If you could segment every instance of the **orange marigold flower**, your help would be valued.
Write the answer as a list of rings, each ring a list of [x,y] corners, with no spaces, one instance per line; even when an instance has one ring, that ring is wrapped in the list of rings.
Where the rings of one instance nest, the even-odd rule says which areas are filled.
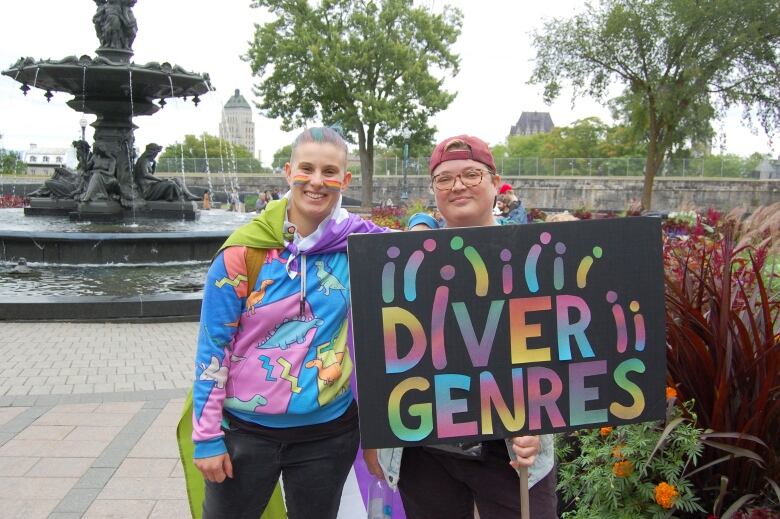
[[[612,432],[613,428],[609,426],[608,426],[600,428],[599,434],[603,437],[607,436]]]
[[[667,399],[677,398],[678,394],[676,389],[672,387],[668,386],[666,388],[666,399],[669,400]]]
[[[665,509],[670,509],[673,505],[676,498],[679,494],[674,486],[664,482],[662,482],[655,487],[655,501]]]
[[[612,470],[613,474],[618,477],[627,477],[633,473],[634,467],[632,461],[619,461],[614,464]]]
[[[622,448],[626,445],[622,443],[621,443],[613,447],[613,448],[611,452],[613,457],[618,459],[622,459],[623,457],[622,452]]]

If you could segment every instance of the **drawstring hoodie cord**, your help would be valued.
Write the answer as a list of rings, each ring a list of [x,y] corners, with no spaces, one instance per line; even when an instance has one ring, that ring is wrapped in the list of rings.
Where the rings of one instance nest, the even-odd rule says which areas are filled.
[[[301,269],[300,273],[301,283],[301,287],[299,295],[300,307],[299,314],[302,318],[304,316],[306,300],[306,256],[302,254],[300,257],[301,259]]]

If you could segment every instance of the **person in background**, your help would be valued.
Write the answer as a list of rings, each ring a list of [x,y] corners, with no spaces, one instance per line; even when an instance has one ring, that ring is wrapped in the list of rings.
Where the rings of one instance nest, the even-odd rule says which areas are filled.
[[[379,478],[385,476],[390,485],[398,484],[408,519],[457,519],[473,517],[475,504],[481,517],[491,519],[518,518],[521,512],[517,467],[529,467],[530,515],[533,519],[551,519],[557,517],[556,483],[552,435],[513,437],[508,443],[503,440],[482,442],[480,459],[470,459],[452,454],[458,450],[455,446],[414,447],[401,449],[364,450],[364,457],[370,472]],[[499,191],[500,177],[496,172],[495,162],[487,144],[476,137],[460,135],[443,140],[434,149],[429,166],[436,204],[443,217],[444,227],[470,227],[500,225],[514,222],[494,217],[492,210]],[[439,228],[439,222],[426,213],[418,213],[409,220],[409,229],[426,230]],[[510,463],[508,448],[518,457]]]
[[[266,198],[265,194],[258,191],[257,199],[255,205],[255,209],[256,213],[260,213],[266,206],[268,201]]]
[[[496,215],[504,219],[506,221],[498,221],[502,224],[507,223],[523,224],[528,222],[528,218],[525,210],[522,204],[510,189],[503,194],[498,194],[496,205],[500,212]]]

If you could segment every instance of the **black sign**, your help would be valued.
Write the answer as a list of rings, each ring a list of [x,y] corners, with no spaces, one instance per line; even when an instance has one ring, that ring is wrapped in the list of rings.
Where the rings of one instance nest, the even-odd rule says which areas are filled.
[[[349,242],[353,329],[362,442],[365,448],[417,445],[545,433],[661,419],[665,409],[665,347],[663,271],[660,220],[653,218],[622,218],[590,221],[484,227],[351,236]]]

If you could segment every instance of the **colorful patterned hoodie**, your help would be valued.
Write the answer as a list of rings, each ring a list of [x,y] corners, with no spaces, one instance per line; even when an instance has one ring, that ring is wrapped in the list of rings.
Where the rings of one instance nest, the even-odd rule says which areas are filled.
[[[268,204],[265,210],[251,222],[235,231],[225,243],[209,269],[204,290],[193,393],[193,439],[196,459],[226,453],[221,426],[223,409],[242,420],[273,428],[297,427],[327,422],[341,416],[354,399],[349,386],[352,363],[348,349],[349,281],[346,250],[347,236],[353,233],[382,232],[386,230],[347,212],[337,204],[332,213],[312,234],[304,238],[294,237],[286,216],[287,198]],[[266,249],[267,255],[254,287],[247,289],[246,246]]]

